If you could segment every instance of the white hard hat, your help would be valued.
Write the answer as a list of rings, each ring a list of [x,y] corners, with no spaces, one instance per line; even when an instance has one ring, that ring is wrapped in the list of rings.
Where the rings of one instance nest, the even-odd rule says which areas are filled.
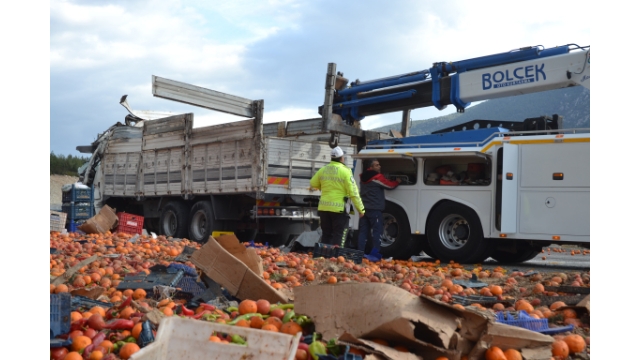
[[[339,158],[343,156],[344,154],[343,150],[339,147],[336,147],[331,150],[331,158]]]

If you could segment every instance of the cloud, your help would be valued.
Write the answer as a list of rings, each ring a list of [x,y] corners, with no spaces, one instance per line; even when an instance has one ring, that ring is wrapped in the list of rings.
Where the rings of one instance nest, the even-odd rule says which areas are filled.
[[[431,3],[415,0],[394,3],[378,0],[370,0],[367,4],[333,1],[319,3],[288,0],[216,2],[206,1],[74,1],[52,0],[50,4],[50,84],[51,150],[64,153],[75,153],[75,143],[84,142],[83,131],[92,136],[123,118],[126,112],[117,102],[121,95],[128,94],[133,109],[194,113],[203,123],[223,121],[221,117],[194,107],[153,97],[151,93],[151,74],[251,99],[264,99],[265,105],[264,122],[318,117],[317,107],[323,103],[327,64],[333,61],[349,80],[370,80],[428,68],[435,61],[455,61],[506,51],[528,45],[554,46],[572,42],[588,46],[590,34],[588,22],[567,14],[575,13],[571,3],[554,3],[554,12],[546,6],[514,8],[511,3],[501,1],[486,3],[462,1]],[[401,121],[401,112],[365,118],[362,125],[366,129]],[[447,114],[456,110],[450,107],[442,112],[429,107],[412,110],[412,119],[423,119]]]

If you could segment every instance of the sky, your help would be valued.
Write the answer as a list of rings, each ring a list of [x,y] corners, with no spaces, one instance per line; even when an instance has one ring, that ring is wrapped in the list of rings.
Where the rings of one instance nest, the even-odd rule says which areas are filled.
[[[264,99],[264,123],[320,117],[317,110],[324,100],[324,85],[328,63],[333,62],[350,81],[376,79],[429,68],[434,62],[462,60],[537,45],[548,47],[568,44],[591,45],[590,23],[566,16],[574,3],[554,2],[554,11],[535,6],[516,10],[512,2],[500,1],[493,2],[459,1],[369,1],[365,2],[339,1],[306,2],[291,0],[249,1],[79,1],[51,0],[50,5],[50,69],[50,150],[57,154],[81,156],[75,146],[91,144],[98,134],[125,117],[128,112],[119,103],[120,96],[127,94],[131,109],[177,113],[194,112],[196,127],[243,119],[235,116],[155,97],[151,94],[151,77],[155,75],[254,100]],[[361,127],[368,129],[400,122],[402,113],[365,117]],[[434,108],[415,109],[411,113],[412,120],[427,119],[455,112],[455,107],[440,111]]]

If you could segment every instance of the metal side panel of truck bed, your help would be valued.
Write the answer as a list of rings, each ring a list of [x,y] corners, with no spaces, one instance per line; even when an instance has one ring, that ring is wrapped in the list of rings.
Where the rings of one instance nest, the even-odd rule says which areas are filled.
[[[141,182],[140,187],[142,196],[178,195],[185,193],[185,170],[186,163],[185,148],[188,144],[193,122],[193,114],[182,114],[144,123],[142,147]]]
[[[113,128],[113,132],[108,141],[106,153],[102,162],[104,176],[103,193],[110,196],[134,196],[138,191],[138,172],[140,164],[140,151],[142,146],[143,130],[141,127],[122,126]]]
[[[264,193],[279,194],[306,195],[319,195],[319,192],[311,192],[310,187],[310,180],[316,171],[331,161],[330,155],[331,149],[326,142],[309,141],[285,138],[275,138],[269,137],[265,139],[266,147],[267,177],[267,187]],[[346,157],[346,164],[352,164],[352,156],[356,151],[356,145],[341,145]]]
[[[236,122],[193,129],[191,134],[189,156],[189,183],[186,191],[196,194],[222,194],[256,192],[262,184],[263,175],[261,170],[260,161],[261,146],[255,137],[254,120],[245,120]]]

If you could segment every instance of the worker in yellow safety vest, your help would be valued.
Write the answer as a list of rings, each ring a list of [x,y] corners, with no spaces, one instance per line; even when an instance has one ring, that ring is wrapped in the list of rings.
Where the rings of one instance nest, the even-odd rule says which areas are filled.
[[[344,164],[344,151],[339,147],[335,147],[331,152],[331,162],[317,171],[310,181],[311,187],[321,190],[321,195],[318,207],[318,212],[320,219],[320,225],[322,232],[321,242],[327,244],[338,245],[344,247],[346,240],[348,230],[349,216],[349,198],[359,213],[360,218],[364,217],[365,210],[356,185],[351,169]]]

